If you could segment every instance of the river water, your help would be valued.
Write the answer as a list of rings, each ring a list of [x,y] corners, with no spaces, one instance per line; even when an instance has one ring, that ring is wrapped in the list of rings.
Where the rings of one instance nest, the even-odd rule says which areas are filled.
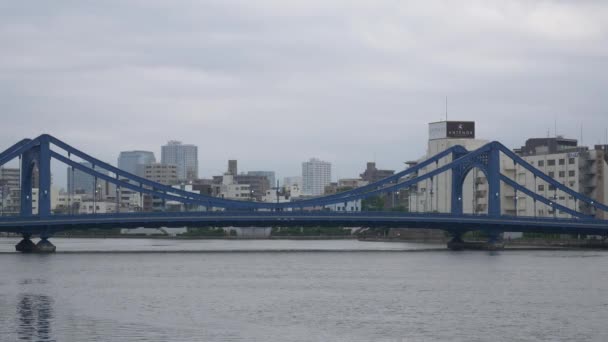
[[[349,240],[327,241],[267,241],[115,239],[53,239],[60,252],[52,255],[28,255],[13,253],[16,239],[0,239],[0,341],[482,341],[608,341],[608,251],[540,251],[524,250],[493,252],[476,251],[450,252],[441,246],[404,243],[361,242]]]

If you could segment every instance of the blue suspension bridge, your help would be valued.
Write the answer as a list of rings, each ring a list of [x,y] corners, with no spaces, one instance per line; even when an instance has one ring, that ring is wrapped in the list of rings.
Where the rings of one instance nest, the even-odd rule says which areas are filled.
[[[24,239],[15,247],[19,251],[55,251],[48,238],[59,231],[111,228],[207,226],[212,227],[249,227],[328,226],[386,228],[421,228],[445,230],[453,237],[448,246],[457,250],[463,246],[462,235],[469,231],[483,231],[489,238],[489,242],[494,244],[504,231],[564,234],[584,234],[608,237],[608,221],[578,210],[560,204],[555,198],[547,198],[501,173],[501,158],[521,167],[539,179],[597,212],[608,212],[608,206],[573,190],[539,170],[498,142],[491,142],[471,152],[460,146],[452,147],[389,177],[351,190],[321,197],[275,203],[234,200],[199,194],[154,182],[119,169],[92,156],[52,136],[44,134],[36,138],[22,140],[0,153],[0,167],[18,158],[20,165],[20,213],[10,216],[0,216],[0,231],[21,234]],[[99,180],[112,184],[118,189],[125,189],[166,201],[172,201],[205,210],[178,212],[151,212],[76,214],[54,213],[51,207],[51,161],[59,162]],[[443,174],[450,178],[450,189],[439,189],[449,192],[451,207],[448,213],[425,213],[368,211],[350,212],[324,210],[329,205],[347,203],[414,187],[421,182],[434,179]],[[568,218],[524,216],[504,215],[501,209],[501,184],[513,188],[516,209],[519,193],[556,211],[568,214]],[[476,167],[485,175],[488,185],[488,211],[483,214],[463,214],[463,185],[468,174]],[[38,184],[37,213],[33,211],[33,171],[38,169]],[[33,236],[39,236],[40,240],[36,245],[29,239]],[[72,158],[89,162],[85,165]],[[435,166],[426,173],[425,168]]]

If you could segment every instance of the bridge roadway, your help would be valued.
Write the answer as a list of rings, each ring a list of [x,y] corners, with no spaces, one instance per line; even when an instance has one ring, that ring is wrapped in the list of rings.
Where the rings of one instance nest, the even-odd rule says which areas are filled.
[[[455,233],[478,230],[493,232],[505,232],[503,231],[571,234],[586,234],[608,236],[608,220],[586,219],[563,219],[503,216],[496,218],[480,215],[422,214],[391,212],[367,212],[345,213],[322,211],[258,212],[248,211],[215,211],[211,212],[181,212],[104,214],[82,215],[52,215],[46,218],[36,216],[26,217],[0,217],[0,231],[52,236],[54,232],[74,229],[109,228],[125,228],[146,227],[150,228],[186,226],[201,227],[221,227],[234,226],[238,227],[299,226],[317,226],[370,227],[440,229]]]

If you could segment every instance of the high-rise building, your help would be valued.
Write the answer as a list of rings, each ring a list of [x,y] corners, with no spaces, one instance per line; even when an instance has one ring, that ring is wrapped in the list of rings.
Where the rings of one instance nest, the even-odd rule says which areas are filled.
[[[198,179],[198,155],[197,146],[189,144],[183,144],[179,141],[169,141],[167,144],[161,147],[161,163],[166,164],[175,165],[177,168],[177,178],[181,181]]]
[[[94,176],[72,167],[68,167],[67,172],[67,181],[68,193],[79,193],[92,195],[96,192],[107,192],[106,182],[97,178],[96,182]],[[95,170],[100,173],[107,175],[109,171],[95,167]],[[81,165],[91,168],[92,164],[88,162],[80,162]]]
[[[269,183],[270,187],[276,187],[275,172],[273,171],[248,171],[247,174],[249,176],[262,176],[267,178]]]
[[[331,184],[331,163],[314,158],[312,158],[308,161],[302,163],[302,174],[303,184],[302,191],[305,195],[316,196],[322,195],[324,192],[325,186]]]
[[[232,175],[235,176],[238,174],[238,169],[237,160],[228,160],[228,170],[227,172]]]
[[[147,151],[141,151],[137,150],[135,151],[124,151],[120,152],[118,159],[118,168],[125,171],[138,176],[143,177],[144,167],[145,166],[156,162],[156,160],[153,152]]]
[[[475,138],[475,122],[467,121],[442,121],[429,123],[429,138],[427,146],[427,154],[418,161],[423,161],[451,147],[458,145],[462,146],[468,150],[472,151],[488,143],[489,141]],[[452,181],[450,173],[444,172],[430,179],[425,180],[411,186],[407,191],[409,212],[430,212],[449,213],[451,209],[451,193]],[[462,204],[464,213],[481,214],[487,213],[488,207],[488,185],[484,173],[477,168],[473,168],[463,182],[463,195]],[[405,178],[412,178],[426,174],[451,162],[451,157],[447,156],[436,163],[430,164]],[[511,201],[502,201],[502,213],[514,215],[514,208]],[[513,197],[513,189],[501,182],[501,194],[504,198]],[[515,171],[507,168],[512,162],[501,161],[502,173],[507,176],[512,176]],[[418,162],[414,161],[407,164],[414,165]],[[502,154],[501,159],[506,157]]]

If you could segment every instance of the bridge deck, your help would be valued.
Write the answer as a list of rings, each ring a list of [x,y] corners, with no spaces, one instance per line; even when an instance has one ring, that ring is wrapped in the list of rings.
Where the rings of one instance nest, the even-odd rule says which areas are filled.
[[[502,216],[498,218],[476,215],[420,214],[385,212],[340,213],[334,212],[186,212],[168,213],[139,213],[80,215],[53,215],[47,218],[32,217],[0,217],[0,231],[13,232],[51,232],[75,229],[108,228],[161,227],[191,226],[196,227],[217,227],[238,226],[242,227],[279,226],[328,226],[361,227],[417,228],[438,229],[453,231],[469,231],[473,230],[581,234],[608,235],[608,221],[592,219],[562,219]]]

